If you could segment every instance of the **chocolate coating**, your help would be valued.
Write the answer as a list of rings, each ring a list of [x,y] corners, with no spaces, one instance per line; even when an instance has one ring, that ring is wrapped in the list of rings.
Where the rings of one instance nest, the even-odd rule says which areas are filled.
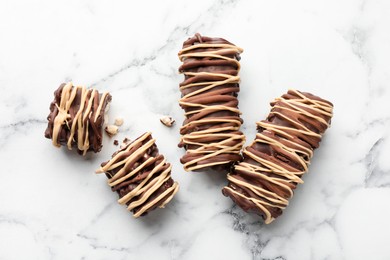
[[[127,205],[128,210],[132,211],[135,217],[143,216],[152,210],[158,207],[163,208],[173,197],[179,188],[178,183],[173,181],[171,177],[171,166],[159,152],[151,133],[145,133],[113,154],[111,160],[103,163],[97,173],[105,173],[108,179],[108,183],[111,187],[112,191],[117,192],[119,196],[119,203]]]
[[[332,103],[311,94],[290,89],[288,93],[270,103],[272,107],[266,120],[258,122],[258,133],[253,143],[244,149],[243,156],[243,161],[234,166],[233,170],[228,176],[229,184],[221,190],[225,196],[229,196],[234,202],[247,212],[253,212],[262,216],[266,224],[270,223],[276,218],[281,215],[283,210],[288,204],[289,199],[293,196],[293,191],[299,183],[303,183],[301,176],[308,171],[308,165],[313,154],[314,149],[318,148],[323,134],[330,125],[333,107]]]
[[[234,162],[241,160],[240,150],[245,141],[245,137],[239,129],[242,123],[238,106],[237,94],[239,90],[239,72],[240,66],[239,62],[242,49],[222,38],[211,38],[198,34],[184,42],[183,48],[179,53],[179,58],[183,63],[178,70],[186,77],[180,85],[181,97],[179,104],[184,109],[186,118],[180,130],[181,138],[179,146],[186,148],[186,154],[180,159],[186,171],[194,171],[210,167],[216,169],[226,169]]]
[[[91,151],[96,153],[100,151],[102,147],[102,141],[104,120],[104,116],[108,104],[112,98],[110,94],[106,93],[100,94],[96,89],[89,89],[79,86],[73,86],[72,83],[62,83],[54,93],[54,99],[50,106],[50,113],[47,118],[48,120],[48,125],[45,131],[45,137],[52,140],[54,145],[58,147],[62,145],[67,146],[68,149],[77,148],[78,153],[85,155],[86,152]]]

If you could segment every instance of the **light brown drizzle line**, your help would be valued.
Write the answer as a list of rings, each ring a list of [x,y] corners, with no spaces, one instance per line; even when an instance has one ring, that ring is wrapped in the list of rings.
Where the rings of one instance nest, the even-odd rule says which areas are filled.
[[[271,223],[274,219],[266,206],[285,209],[288,204],[287,200],[293,196],[292,188],[285,184],[292,183],[303,183],[301,176],[308,171],[309,161],[313,154],[313,150],[304,147],[285,139],[283,141],[299,146],[300,149],[294,149],[284,144],[277,140],[268,137],[261,133],[257,133],[256,138],[250,146],[257,142],[279,147],[300,163],[304,170],[294,172],[287,169],[268,160],[261,158],[250,152],[245,148],[243,153],[254,160],[261,164],[261,167],[244,162],[242,162],[235,166],[235,170],[244,171],[280,187],[288,191],[289,195],[288,199],[286,199],[274,192],[262,188],[244,181],[237,179],[234,175],[228,174],[228,180],[238,186],[243,186],[249,189],[258,196],[272,202],[270,203],[259,199],[248,197],[238,192],[227,186],[225,188],[236,195],[252,202],[264,212],[265,216],[265,224]],[[290,108],[279,106],[273,106],[283,109],[292,111],[299,114],[305,115],[325,124],[329,127],[329,123],[322,118],[314,115],[300,107],[308,108],[326,116],[332,117],[332,106],[328,103],[308,98],[296,90],[291,90],[302,99],[285,99],[281,97],[274,100],[282,102]],[[304,130],[287,127],[273,125],[265,122],[257,122],[258,126],[267,130],[273,131],[283,136],[290,136],[287,131],[293,131],[302,133],[308,135],[321,137],[321,135],[314,132],[307,128],[301,123],[290,118],[283,117],[294,124],[299,124]],[[287,181],[283,179],[275,177],[269,177],[261,172],[271,172],[287,179]],[[303,159],[308,157],[308,160]]]
[[[96,171],[96,173],[101,173],[110,171],[118,167],[122,167],[113,177],[107,181],[110,187],[120,184],[135,175],[145,167],[151,161],[156,159],[152,157],[148,159],[131,172],[126,172],[127,165],[132,162],[134,158],[144,153],[155,143],[155,139],[150,140],[141,146],[133,153],[129,156],[120,160],[119,159],[123,154],[128,152],[136,145],[140,144],[152,134],[149,131],[127,146],[125,150],[121,151],[112,158],[107,164]],[[129,211],[140,206],[165,182],[171,178],[171,165],[158,176],[156,177],[147,184],[147,183],[155,174],[161,170],[166,161],[164,157],[164,160],[156,166],[153,169],[143,181],[135,188],[130,192],[118,200],[119,203],[123,205],[134,198],[139,197],[138,199],[130,203],[127,207]],[[179,190],[179,186],[177,182],[174,182],[174,184],[153,200],[144,206],[136,213],[133,216],[137,218],[150,209],[153,205],[157,203],[168,194],[171,192],[173,193],[158,207],[163,208],[168,203]]]
[[[88,119],[85,126],[84,122],[87,117],[90,119],[93,112],[91,110],[94,98],[97,91],[96,89],[87,89],[83,86],[73,86],[72,82],[68,82],[63,88],[61,94],[60,105],[56,105],[58,109],[58,113],[54,120],[52,141],[54,146],[59,147],[58,139],[58,135],[61,130],[61,126],[66,125],[70,131],[70,135],[67,144],[68,149],[72,151],[72,142],[74,142],[74,136],[77,126],[77,148],[83,152],[84,156],[89,148],[89,135],[88,131],[89,125],[89,121]],[[70,127],[67,120],[71,117],[69,111],[76,96],[78,90],[81,90],[81,98],[79,108],[74,118],[71,126]],[[104,92],[100,98],[99,105],[94,120],[96,122],[108,93],[109,92]],[[87,98],[90,93],[90,98],[88,104],[85,104]]]
[[[208,118],[204,119],[199,119],[188,123],[182,126],[181,129],[194,125],[220,122],[221,124],[226,123],[234,123],[236,126],[226,127],[222,127],[192,132],[181,136],[181,141],[185,144],[192,144],[200,146],[195,149],[188,149],[186,153],[191,153],[204,154],[204,156],[198,158],[190,161],[184,164],[184,170],[190,171],[215,165],[229,163],[229,161],[214,162],[206,164],[196,165],[197,162],[211,158],[219,154],[226,153],[239,154],[243,144],[245,143],[245,136],[229,133],[221,133],[228,130],[233,131],[238,131],[241,125],[240,120],[213,118]],[[241,114],[237,108],[228,107],[223,105],[204,105],[186,101],[191,97],[221,85],[239,83],[240,77],[221,73],[199,72],[181,72],[187,76],[196,76],[203,75],[220,77],[225,79],[219,81],[203,82],[194,83],[180,86],[180,90],[196,86],[205,86],[200,89],[187,94],[179,100],[179,104],[191,107],[200,107],[200,109],[185,113],[186,116],[208,110],[219,111],[229,110],[234,113]],[[183,62],[186,58],[193,57],[204,57],[217,58],[231,61],[237,64],[237,70],[240,71],[240,63],[235,59],[224,56],[223,54],[228,52],[241,53],[243,48],[228,44],[207,44],[201,43],[182,49],[179,53],[179,59]],[[224,136],[227,138],[217,143],[207,144],[195,141],[209,136],[210,134]],[[191,50],[200,48],[222,48],[214,51],[205,51],[193,53],[185,53]],[[242,140],[237,145],[233,146],[225,145],[237,139]],[[210,150],[209,147],[219,147],[217,151]]]

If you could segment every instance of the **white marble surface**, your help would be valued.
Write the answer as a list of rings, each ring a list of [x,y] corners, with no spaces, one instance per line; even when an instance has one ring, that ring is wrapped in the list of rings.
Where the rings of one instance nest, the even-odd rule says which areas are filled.
[[[0,259],[257,259],[270,260],[343,259],[354,260],[365,259],[390,260],[390,130],[390,32],[390,2],[386,0],[351,0],[247,1],[243,0],[193,1],[170,0],[166,1],[6,1],[0,1],[0,154],[2,169],[0,175]],[[210,36],[221,36],[244,48],[242,59],[240,106],[245,121],[243,129],[249,142],[254,138],[256,121],[267,116],[270,101],[290,88],[311,92],[334,102],[335,114],[332,124],[314,158],[308,174],[284,214],[271,225],[264,225],[257,216],[247,215],[221,194],[220,189],[226,182],[223,174],[184,173],[178,159],[184,152],[177,147],[183,112],[178,105],[178,85],[182,78],[177,72],[179,64],[177,54],[183,41],[197,32]],[[111,92],[113,96],[110,115],[124,117],[125,123],[116,139],[134,137],[146,131],[152,131],[160,150],[173,164],[173,177],[180,182],[181,190],[166,209],[154,211],[143,219],[135,219],[121,206],[116,203],[117,195],[111,192],[103,175],[95,175],[94,171],[116,148],[108,137],[100,154],[83,158],[64,149],[55,149],[43,135],[53,91],[63,82],[68,80]],[[160,124],[159,117],[164,114],[172,115],[178,122],[171,130]]]

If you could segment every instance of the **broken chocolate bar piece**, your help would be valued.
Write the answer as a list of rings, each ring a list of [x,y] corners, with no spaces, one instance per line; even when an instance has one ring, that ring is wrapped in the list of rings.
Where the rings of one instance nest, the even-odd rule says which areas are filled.
[[[118,203],[127,205],[127,209],[133,212],[134,218],[145,215],[152,210],[158,207],[163,208],[173,197],[177,192],[180,186],[171,177],[171,164],[166,162],[164,156],[160,154],[151,133],[145,133],[132,142],[128,143],[118,151],[113,154],[110,160],[101,164],[101,168],[95,172],[100,173],[105,173],[108,179],[108,183],[112,190],[118,193],[119,197]]]
[[[98,152],[101,150],[102,146],[103,127],[108,105],[112,98],[108,92],[100,93],[95,89],[88,89],[83,86],[75,86],[70,82],[61,84],[58,89],[54,92],[54,99],[50,106],[50,113],[48,117],[48,125],[45,133],[45,137],[52,140],[54,146],[59,147],[62,145],[67,146],[70,151],[73,148],[77,148],[78,153],[84,155],[89,151]]]
[[[185,119],[180,130],[181,138],[179,146],[186,148],[186,154],[180,159],[186,171],[194,171],[206,168],[221,169],[228,169],[233,163],[242,159],[240,153],[242,147],[245,142],[245,137],[240,130],[243,121],[240,117],[237,95],[239,87],[240,54],[243,50],[224,39],[207,37],[197,34],[183,43],[183,48],[179,53],[179,58],[183,63],[178,71],[186,77],[180,85],[181,97],[179,104],[185,111]]]
[[[330,126],[333,110],[333,104],[312,94],[290,89],[286,94],[270,103],[272,107],[267,119],[257,123],[258,132],[253,143],[244,149],[243,154],[244,160],[236,165],[233,170],[228,176],[229,184],[222,189],[223,194],[230,197],[234,202],[247,212],[254,212],[262,216],[266,224],[270,223],[276,218],[282,214],[292,196],[297,184],[302,183],[302,175],[308,171],[308,166],[312,157],[314,149],[318,148],[325,130]]]

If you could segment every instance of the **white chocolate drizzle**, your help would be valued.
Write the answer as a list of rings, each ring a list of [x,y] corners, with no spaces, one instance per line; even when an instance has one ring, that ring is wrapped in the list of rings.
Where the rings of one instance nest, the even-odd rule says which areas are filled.
[[[96,173],[101,173],[106,172],[111,177],[108,181],[109,186],[114,187],[132,179],[151,165],[154,165],[153,169],[149,172],[145,178],[138,182],[131,183],[137,186],[118,200],[119,204],[128,204],[127,209],[130,211],[140,207],[140,208],[133,216],[137,218],[142,215],[163,199],[165,200],[158,206],[162,208],[168,203],[179,190],[179,186],[177,182],[173,182],[173,185],[169,187],[155,198],[146,203],[145,202],[167,181],[171,178],[171,172],[172,166],[166,162],[165,158],[159,163],[157,165],[157,159],[163,157],[162,155],[151,156],[142,163],[132,170],[128,170],[128,165],[135,162],[139,158],[145,155],[150,148],[155,144],[155,139],[151,139],[149,141],[145,142],[149,137],[151,138],[151,133],[147,132],[121,150],[109,160],[106,164],[96,171]],[[135,147],[139,147],[135,151],[130,154],[127,153]],[[114,175],[110,172],[119,169]]]
[[[290,99],[286,99],[282,97],[275,99],[270,115],[275,114],[291,123],[294,127],[281,126],[270,122],[261,121],[256,124],[264,130],[257,134],[255,139],[252,144],[244,149],[244,157],[250,158],[258,163],[257,165],[246,162],[241,162],[234,167],[234,172],[228,174],[229,186],[224,187],[224,193],[230,193],[242,200],[247,200],[250,204],[254,205],[262,212],[266,224],[271,223],[274,219],[269,208],[277,208],[281,210],[285,209],[288,204],[289,199],[293,196],[293,191],[298,183],[303,183],[302,175],[308,171],[308,166],[313,155],[313,148],[300,144],[294,138],[297,134],[302,135],[315,137],[321,140],[322,132],[319,134],[309,129],[301,122],[285,115],[284,111],[298,116],[305,116],[324,125],[323,130],[327,129],[330,125],[330,119],[332,115],[333,106],[329,103],[309,98],[299,91],[291,90],[289,92],[300,98]],[[290,166],[277,158],[263,154],[259,155],[254,153],[252,148],[256,143],[267,144],[274,150],[298,164],[300,166],[295,168]],[[248,194],[244,194],[233,187],[243,188],[250,191],[255,197]],[[258,183],[266,183],[266,187],[256,184]],[[281,112],[274,112],[275,107]],[[323,119],[329,117],[329,121]],[[252,176],[246,179],[245,176]]]
[[[200,87],[200,88],[183,96],[178,103],[183,107],[190,107],[194,109],[185,113],[186,118],[202,113],[213,113],[221,111],[229,111],[238,115],[237,116],[213,117],[200,117],[194,120],[188,122],[181,127],[181,131],[191,127],[209,124],[214,126],[204,130],[192,131],[181,136],[181,143],[185,146],[194,145],[198,148],[192,149],[187,149],[186,153],[193,159],[186,161],[183,166],[186,171],[191,171],[223,164],[232,163],[228,160],[218,161],[211,162],[213,157],[222,154],[234,154],[239,155],[246,138],[239,130],[242,123],[239,118],[240,112],[236,107],[229,106],[229,103],[233,100],[227,101],[223,104],[211,105],[206,105],[196,102],[196,98],[216,96],[217,97],[222,95],[217,87],[227,84],[235,84],[240,82],[240,77],[223,73],[207,72],[196,72],[184,71],[183,74],[190,77],[202,76],[215,77],[221,79],[213,81],[192,83],[180,86],[180,91],[193,87]],[[182,62],[188,58],[208,58],[224,60],[235,63],[237,67],[237,73],[240,69],[240,62],[236,59],[225,56],[243,52],[241,48],[231,44],[200,43],[182,49],[179,53],[179,58]],[[203,140],[211,136],[216,137],[222,137],[217,141],[211,142]],[[212,50],[206,50],[209,48],[215,48]],[[208,164],[203,162],[208,160]],[[195,50],[196,48],[196,52],[189,52]]]
[[[101,97],[99,98],[99,92],[95,89],[88,89],[83,86],[75,86],[70,82],[63,87],[61,94],[60,105],[56,104],[58,109],[58,113],[54,119],[52,142],[54,146],[59,147],[58,137],[63,127],[67,127],[70,133],[67,143],[68,150],[72,150],[72,146],[75,142],[79,150],[83,152],[84,156],[90,147],[89,140],[89,125],[94,114],[93,124],[95,123],[100,113],[104,103],[108,95],[108,92],[103,93]],[[72,121],[72,125],[69,125],[69,119],[71,119],[70,110],[74,104],[78,91],[80,91],[80,102],[78,105],[78,109]],[[99,105],[97,111],[92,111],[94,100],[99,99]],[[77,141],[74,137],[77,130]]]

